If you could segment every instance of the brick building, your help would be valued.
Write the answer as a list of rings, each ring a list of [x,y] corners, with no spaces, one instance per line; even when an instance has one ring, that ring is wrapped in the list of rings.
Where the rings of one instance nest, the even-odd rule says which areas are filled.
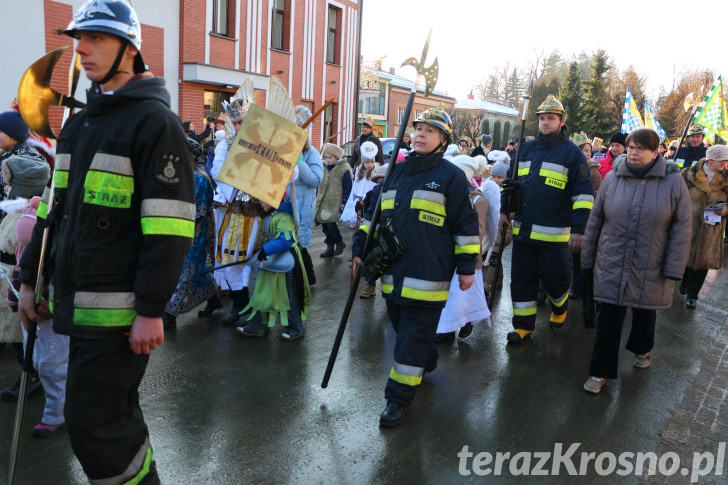
[[[335,98],[333,103],[312,125],[312,142],[318,148],[329,135],[338,144],[354,137],[354,127],[346,121],[354,118],[356,73],[356,50],[359,20],[357,0],[155,0],[133,3],[142,23],[142,54],[153,74],[165,79],[172,98],[172,108],[184,120],[191,120],[200,128],[205,117],[221,112],[221,102],[228,99],[247,76],[253,76],[256,90],[256,102],[264,105],[271,76],[278,76],[296,104],[305,104],[314,111],[323,105],[326,99]],[[69,38],[57,35],[57,30],[65,27],[84,0],[25,0],[22,8],[10,2],[0,2],[0,38],[3,46],[14,45],[15,50],[4,66],[6,71],[0,80],[0,109],[6,109],[16,94],[20,77],[29,65],[47,52],[63,45],[73,45]],[[67,92],[68,74],[72,53],[70,48],[58,64],[52,79],[52,87],[63,93]],[[51,119],[55,130],[60,126],[61,108],[52,108]],[[76,96],[83,100],[88,83],[83,75]]]
[[[375,124],[373,131],[380,137],[396,137],[402,121],[407,102],[414,83],[407,79],[396,75],[393,67],[389,71],[379,70],[378,74],[379,94],[359,103],[357,134],[360,133],[360,128],[362,117],[374,119]],[[418,117],[421,112],[432,107],[442,104],[446,112],[452,113],[456,103],[456,99],[442,92],[436,90],[428,97],[424,96],[424,82],[421,78],[414,101],[409,121],[410,126],[412,120]]]

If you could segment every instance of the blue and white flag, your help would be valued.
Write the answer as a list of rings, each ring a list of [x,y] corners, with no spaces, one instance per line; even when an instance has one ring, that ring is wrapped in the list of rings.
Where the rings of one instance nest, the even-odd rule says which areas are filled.
[[[638,110],[629,88],[628,87],[623,112],[623,117],[621,129],[621,133],[628,133],[634,130],[639,129],[644,127],[644,124]]]
[[[646,100],[645,103],[645,127],[653,130],[657,133],[661,141],[666,139],[667,135],[654,115]]]

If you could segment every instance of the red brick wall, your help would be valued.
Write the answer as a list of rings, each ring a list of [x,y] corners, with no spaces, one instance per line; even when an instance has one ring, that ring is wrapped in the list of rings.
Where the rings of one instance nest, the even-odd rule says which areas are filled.
[[[396,124],[397,118],[397,107],[401,107],[406,108],[407,101],[409,97],[410,91],[406,91],[400,88],[390,88],[389,93],[389,100],[387,116],[389,123],[389,137],[396,137],[400,126]],[[445,110],[448,114],[452,114],[454,107],[454,100],[442,98],[432,95],[426,99],[423,94],[418,93],[415,98],[409,119],[410,126],[415,117],[415,110],[424,111],[434,106],[437,106],[442,103]]]
[[[145,63],[149,65],[149,71],[159,77],[164,77],[164,29],[145,24],[141,24],[142,40],[142,56]]]
[[[204,116],[204,91],[207,85],[199,83],[184,82],[179,85],[179,116],[182,121],[191,121],[196,124],[196,127],[200,133],[204,127],[201,127],[201,122]]]
[[[235,66],[234,62],[235,52],[235,41],[233,40],[210,35],[210,64],[223,67],[234,68]]]
[[[73,15],[73,10],[71,5],[53,1],[44,0],[45,20],[45,35],[46,53],[65,45],[69,47],[56,65],[51,81],[51,85],[54,89],[63,94],[68,94],[68,75],[73,55],[74,44],[73,39],[65,35],[58,35],[57,30],[66,28]],[[49,118],[52,129],[57,135],[60,131],[64,109],[63,107],[50,107],[49,112]]]

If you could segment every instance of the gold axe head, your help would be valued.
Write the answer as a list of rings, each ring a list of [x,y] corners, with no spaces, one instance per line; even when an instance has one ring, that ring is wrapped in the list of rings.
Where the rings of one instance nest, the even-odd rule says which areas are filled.
[[[56,138],[49,122],[48,111],[50,106],[65,106],[69,108],[84,108],[85,104],[78,101],[70,95],[66,96],[56,91],[50,87],[50,82],[54,68],[59,59],[69,46],[65,46],[50,52],[31,65],[22,76],[18,90],[18,105],[20,114],[28,126],[37,133],[48,138]],[[73,78],[77,81],[78,77],[75,73],[75,68],[81,69],[77,60],[72,67],[74,74]],[[71,88],[75,83],[74,79],[71,79]]]
[[[428,97],[433,91],[438,79],[439,66],[437,56],[430,67],[425,67],[425,63],[428,51],[432,31],[430,31],[422,53],[420,61],[413,57],[404,61],[401,66],[410,65],[416,69],[418,77],[421,75],[425,78],[425,97]],[[415,88],[416,90],[417,81],[415,83]]]

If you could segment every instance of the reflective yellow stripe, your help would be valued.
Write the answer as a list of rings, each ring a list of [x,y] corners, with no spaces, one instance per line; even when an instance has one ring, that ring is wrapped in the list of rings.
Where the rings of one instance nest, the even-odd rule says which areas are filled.
[[[513,312],[514,316],[525,316],[534,315],[537,313],[536,302],[534,301],[530,301],[528,302],[513,302]]]
[[[422,380],[422,376],[424,375],[424,368],[402,364],[395,362],[390,372],[390,378],[396,382],[411,386],[416,386],[420,384]]]
[[[361,224],[359,227],[359,229],[368,234],[370,229],[370,227],[369,226],[365,224]]]
[[[536,225],[533,225],[531,231],[530,238],[534,240],[539,240],[547,242],[568,242],[570,237],[571,227],[552,227]]]
[[[151,465],[154,460],[154,456],[151,447],[148,447],[143,466],[139,473],[129,481],[123,483],[123,485],[137,485],[148,475]]]
[[[446,203],[446,198],[444,194],[426,190],[415,190],[412,195],[410,206],[411,209],[420,209],[440,215],[447,216],[445,207]]]
[[[552,303],[557,307],[559,307],[563,306],[566,302],[568,298],[570,293],[568,289],[565,294],[564,293],[561,297],[554,299],[547,292],[547,296]]]
[[[393,277],[392,275],[386,275],[386,274],[382,276],[381,280],[381,284],[382,292],[386,294],[391,294],[393,290],[394,286]]]
[[[137,314],[134,308],[135,296],[133,292],[76,292],[74,296],[74,324],[85,326],[110,327],[131,326]]]
[[[165,217],[182,219],[194,221],[196,212],[195,204],[172,199],[143,199],[141,207],[141,217]]]
[[[93,158],[92,162],[89,169],[93,171],[98,171],[133,177],[134,173],[130,158],[122,156],[105,153],[96,153]]]
[[[531,164],[530,160],[525,162],[519,162],[518,167],[518,177],[528,175],[530,171]]]
[[[54,184],[55,188],[62,189],[67,188],[68,184],[68,171],[56,170],[54,174],[55,180]]]
[[[573,210],[584,208],[589,209],[593,209],[594,196],[586,194],[576,196],[572,197],[573,205]]]
[[[520,231],[521,223],[520,221],[513,221],[512,224],[512,231],[513,235],[518,235]]]
[[[539,175],[544,177],[553,179],[562,182],[567,182],[569,177],[565,174],[556,171],[540,168]]]
[[[417,199],[411,199],[410,208],[413,209],[419,209],[423,210],[440,215],[446,216],[446,211],[445,207],[441,204],[434,202],[425,200]]]
[[[142,217],[141,220],[142,233],[145,235],[167,235],[193,238],[195,229],[194,225],[194,221],[163,217]]]
[[[478,254],[480,250],[480,244],[474,244],[476,245],[455,246],[454,253],[455,255],[460,254]]]
[[[450,285],[450,281],[439,282],[423,280],[407,277],[405,277],[403,283],[401,294],[402,297],[416,300],[427,301],[446,301],[447,299]]]
[[[38,208],[36,214],[37,218],[41,219],[45,219],[47,215],[48,210],[48,206],[47,203],[41,200],[39,203]]]
[[[394,209],[395,206],[396,190],[389,190],[381,194],[381,209],[384,210],[390,209]]]

